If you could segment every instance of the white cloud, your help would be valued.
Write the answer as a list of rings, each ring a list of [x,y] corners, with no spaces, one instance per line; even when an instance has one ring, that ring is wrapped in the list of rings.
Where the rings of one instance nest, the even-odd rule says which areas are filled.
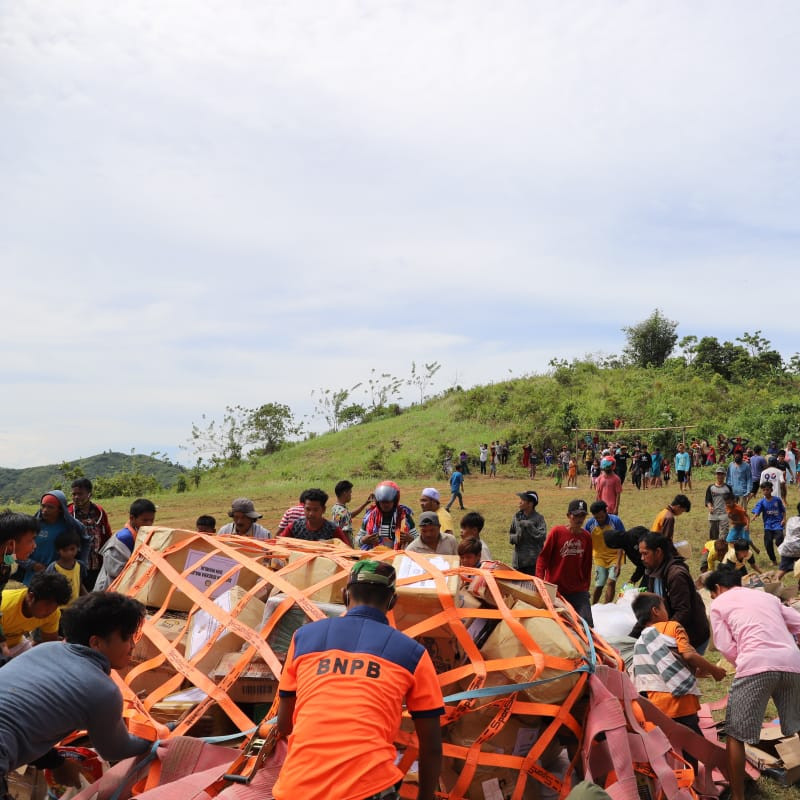
[[[286,402],[306,414],[312,387],[351,384],[378,367],[405,374],[412,360],[438,360],[465,385],[544,368],[551,357],[622,349],[621,326],[643,319],[656,305],[682,324],[679,332],[733,336],[758,328],[787,354],[797,349],[796,260],[800,195],[796,46],[800,12],[794,3],[633,4],[618,2],[361,2],[121,2],[21,0],[4,8],[0,36],[0,109],[4,122],[0,256],[3,260],[6,387],[1,403],[0,465],[33,464],[106,449],[166,449],[184,439],[192,420],[235,403]]]

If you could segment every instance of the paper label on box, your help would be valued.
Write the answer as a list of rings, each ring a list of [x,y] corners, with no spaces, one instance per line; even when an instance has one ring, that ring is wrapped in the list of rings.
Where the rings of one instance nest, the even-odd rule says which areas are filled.
[[[527,756],[533,746],[539,737],[539,728],[530,728],[522,727],[518,729],[515,744],[512,753],[513,756],[523,757]]]
[[[186,654],[187,658],[192,658],[214,634],[220,625],[216,618],[202,609],[198,609],[195,613],[192,622],[190,638]],[[232,603],[232,592],[228,591],[215,600],[215,604],[227,612],[231,613]],[[227,631],[220,635],[220,639],[226,635]]]
[[[202,592],[204,592],[223,575],[238,564],[235,560],[221,556],[214,556],[209,558],[195,570],[187,575],[188,581]],[[211,594],[212,600],[236,585],[239,573],[238,569]],[[208,554],[201,551],[189,549],[184,567],[184,571]]]
[[[426,570],[410,558],[402,557],[398,574],[399,579],[426,574]],[[432,579],[420,581],[405,586],[402,588],[433,589],[437,588],[435,583]],[[444,571],[450,569],[450,565],[445,559],[434,557],[430,558],[430,563],[439,570]]]
[[[496,778],[481,782],[481,784],[484,800],[505,800],[503,792],[500,786],[499,780]]]

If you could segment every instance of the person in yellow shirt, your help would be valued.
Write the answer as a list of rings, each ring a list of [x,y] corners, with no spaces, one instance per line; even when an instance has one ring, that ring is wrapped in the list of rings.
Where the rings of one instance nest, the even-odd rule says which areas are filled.
[[[700,569],[703,573],[716,570],[719,565],[724,559],[728,553],[729,549],[728,543],[723,539],[716,538],[706,542],[701,553],[701,562]]]
[[[80,543],[79,537],[76,532],[69,530],[58,535],[55,540],[54,545],[59,558],[46,568],[46,573],[63,575],[70,584],[71,592],[71,602],[81,595],[86,594],[87,569],[85,564],[77,560]]]
[[[691,509],[691,502],[688,497],[682,494],[678,494],[656,517],[651,527],[651,531],[665,536],[672,542],[674,538],[675,518],[684,513],[688,513]]]
[[[40,630],[40,641],[53,641],[58,639],[60,616],[60,606],[66,605],[71,600],[71,589],[68,581],[63,575],[40,573],[32,578],[30,586],[26,588],[3,591],[0,606],[2,613],[4,630],[9,650],[14,654],[14,649],[23,643],[23,637],[32,631]]]
[[[597,604],[603,595],[606,602],[613,602],[617,580],[624,560],[624,550],[608,547],[605,542],[604,532],[613,530],[620,532],[624,531],[624,525],[617,515],[608,513],[608,504],[602,500],[598,500],[590,505],[591,518],[586,522],[584,527],[592,536],[592,552],[594,568],[595,586],[592,599],[592,604]]]

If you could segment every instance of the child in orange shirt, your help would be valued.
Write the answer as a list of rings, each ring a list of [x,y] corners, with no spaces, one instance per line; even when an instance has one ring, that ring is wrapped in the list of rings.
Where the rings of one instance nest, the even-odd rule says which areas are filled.
[[[571,458],[568,463],[568,479],[567,486],[572,486],[577,487],[577,464],[574,458]]]
[[[634,650],[632,673],[634,684],[637,690],[645,694],[652,703],[668,716],[701,734],[697,712],[700,706],[696,676],[711,677],[720,682],[726,675],[726,671],[708,661],[691,646],[686,631],[678,622],[669,620],[667,611],[662,598],[654,593],[640,593],[634,599],[631,607],[638,621],[630,635],[637,638]]]

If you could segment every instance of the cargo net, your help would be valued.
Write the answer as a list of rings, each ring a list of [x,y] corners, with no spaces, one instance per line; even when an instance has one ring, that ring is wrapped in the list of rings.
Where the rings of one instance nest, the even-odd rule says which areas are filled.
[[[129,670],[116,677],[125,698],[129,727],[140,735],[165,736],[164,723],[175,723],[174,735],[215,736],[247,732],[277,712],[277,683],[293,632],[304,623],[343,614],[342,591],[353,563],[364,556],[392,562],[397,572],[397,603],[389,615],[390,623],[424,645],[432,658],[444,694],[442,796],[450,799],[521,800],[566,796],[578,756],[588,699],[587,680],[597,662],[621,669],[617,653],[591,632],[570,606],[556,595],[555,587],[495,563],[492,569],[460,568],[457,556],[428,555],[377,549],[367,554],[336,543],[284,539],[263,541],[234,536],[217,536],[157,527],[141,530],[134,554],[111,588],[136,598],[149,609]],[[417,742],[412,721],[405,711],[397,739],[398,763],[405,776],[401,797],[415,798]]]

